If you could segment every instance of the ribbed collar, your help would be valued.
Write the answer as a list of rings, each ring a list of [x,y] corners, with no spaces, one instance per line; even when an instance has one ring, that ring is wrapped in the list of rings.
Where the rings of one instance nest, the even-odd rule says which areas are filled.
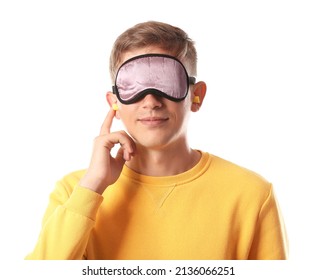
[[[162,187],[181,185],[189,182],[195,179],[203,174],[207,170],[210,165],[212,160],[212,156],[207,153],[199,151],[202,155],[199,162],[192,168],[187,171],[186,172],[171,176],[162,176],[164,177],[156,176],[149,176],[138,173],[129,168],[125,165],[122,172],[122,175],[130,180],[136,181],[142,184],[146,184],[154,186]]]

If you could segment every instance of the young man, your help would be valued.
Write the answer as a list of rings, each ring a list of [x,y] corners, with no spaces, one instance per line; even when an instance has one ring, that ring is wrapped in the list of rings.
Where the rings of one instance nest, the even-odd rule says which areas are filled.
[[[111,108],[106,117],[99,135],[95,140],[91,161],[87,170],[71,173],[58,182],[50,197],[50,201],[43,220],[43,227],[34,250],[26,259],[286,259],[286,253],[284,231],[271,184],[256,174],[220,158],[202,151],[191,149],[187,140],[187,125],[190,114],[199,110],[203,103],[206,92],[206,83],[195,81],[196,71],[196,51],[192,40],[179,28],[158,22],[145,22],[132,27],[117,38],[111,54],[110,67],[114,90],[107,93],[107,100]],[[111,132],[113,118],[121,119],[127,131]],[[120,148],[116,156],[111,155],[112,148],[119,143]]]

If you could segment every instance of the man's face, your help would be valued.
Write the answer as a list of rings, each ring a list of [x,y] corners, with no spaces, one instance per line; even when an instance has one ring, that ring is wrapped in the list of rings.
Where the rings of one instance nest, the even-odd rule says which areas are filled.
[[[128,132],[134,139],[136,143],[146,148],[155,149],[161,149],[169,145],[173,144],[176,146],[186,140],[186,133],[188,120],[191,109],[192,100],[191,91],[189,90],[187,97],[182,102],[174,102],[163,97],[159,97],[155,95],[149,94],[142,99],[135,103],[127,105],[120,103],[118,99],[117,102],[119,109],[117,115],[123,122]],[[145,49],[140,49],[136,51],[127,52],[123,57],[123,62],[133,57],[144,54],[150,53],[169,54],[156,47],[150,47]]]

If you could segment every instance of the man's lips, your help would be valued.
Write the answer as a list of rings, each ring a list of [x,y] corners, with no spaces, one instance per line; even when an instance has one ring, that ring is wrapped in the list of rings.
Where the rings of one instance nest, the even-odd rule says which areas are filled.
[[[167,121],[168,121],[169,118],[167,117],[142,117],[137,120],[143,124],[150,125],[158,125],[163,123]]]

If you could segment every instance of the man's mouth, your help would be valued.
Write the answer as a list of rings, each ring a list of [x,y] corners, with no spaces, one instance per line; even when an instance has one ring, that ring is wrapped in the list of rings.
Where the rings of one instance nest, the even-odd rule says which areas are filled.
[[[138,119],[138,121],[145,125],[154,126],[160,125],[163,124],[169,120],[169,118],[167,117],[156,117],[153,116],[149,117],[143,117]]]

